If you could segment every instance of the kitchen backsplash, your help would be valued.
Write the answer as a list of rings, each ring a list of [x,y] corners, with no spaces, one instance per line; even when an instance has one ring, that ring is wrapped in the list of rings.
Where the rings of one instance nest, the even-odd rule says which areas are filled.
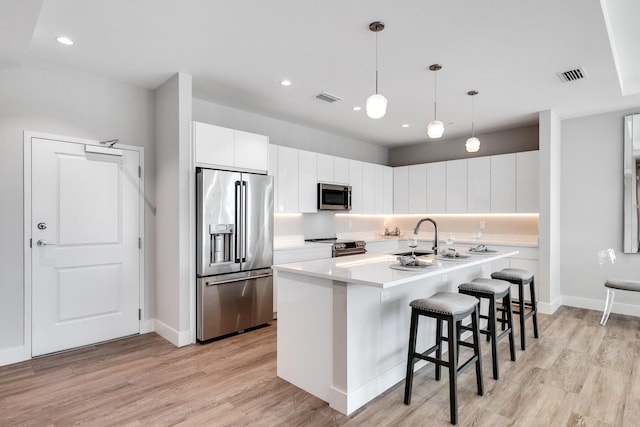
[[[274,221],[275,236],[294,235],[304,235],[306,239],[313,238],[331,237],[337,234],[354,233],[370,234],[374,236],[384,233],[385,227],[392,231],[397,226],[404,235],[411,234],[414,227],[418,220],[425,216],[415,215],[397,215],[399,216],[335,214],[331,212],[322,212],[314,214],[280,215],[276,214]],[[472,234],[481,228],[480,222],[484,221],[484,229],[481,230],[484,235],[499,235],[538,236],[538,215],[504,215],[427,215],[437,221],[440,233],[451,233]],[[430,224],[424,224],[420,232],[431,232]]]

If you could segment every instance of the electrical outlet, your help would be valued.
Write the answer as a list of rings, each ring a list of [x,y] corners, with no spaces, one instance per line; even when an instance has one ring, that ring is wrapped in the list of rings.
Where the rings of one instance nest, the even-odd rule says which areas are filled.
[[[483,220],[479,222],[479,228],[482,230],[486,229],[485,228],[485,221]]]
[[[388,291],[381,291],[380,296],[380,301],[383,302],[388,301],[390,298],[390,292]]]

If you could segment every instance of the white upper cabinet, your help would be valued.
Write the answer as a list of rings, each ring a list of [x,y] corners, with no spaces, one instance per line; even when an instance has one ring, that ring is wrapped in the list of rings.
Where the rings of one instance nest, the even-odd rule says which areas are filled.
[[[535,213],[539,212],[539,151],[531,151],[527,152],[521,152],[516,154],[516,212],[525,213]]]
[[[278,154],[277,171],[278,199],[278,204],[276,208],[276,212],[283,213],[294,213],[298,212],[299,185],[298,174],[298,150],[291,148],[278,145],[277,150]]]
[[[363,162],[354,160],[349,160],[349,176],[348,183],[352,188],[352,208],[351,213],[358,214],[363,213]]]
[[[384,185],[385,171],[384,173],[385,166],[376,164],[374,164],[374,209],[373,213],[379,214],[384,213],[385,204],[384,195]]]
[[[318,163],[317,159],[319,155],[313,152],[298,150],[298,182],[299,186],[298,191],[298,212],[305,213],[313,213],[317,212],[317,167]]]
[[[504,154],[502,155],[491,156],[491,212],[496,213],[512,213],[516,212],[516,154]]]
[[[349,166],[350,162],[349,159],[338,157],[334,157],[334,181],[339,184],[349,184]]]
[[[490,157],[479,157],[467,159],[467,212],[472,213],[486,213],[491,212],[491,164]]]
[[[416,165],[410,165],[408,168],[408,205],[410,214],[423,214],[427,213],[427,164],[420,164]]]
[[[396,214],[409,214],[409,178],[408,174],[409,166],[393,167],[393,212]]]
[[[193,122],[193,134],[195,157],[195,163],[216,166],[221,166],[267,172],[268,166],[269,138],[265,136],[231,129],[200,122]]]
[[[446,207],[447,213],[467,213],[467,159],[459,159],[461,160],[446,161]]]
[[[321,182],[341,184],[348,184],[349,180],[349,160],[347,159],[324,154],[318,153],[317,156],[317,181]]]
[[[334,182],[334,157],[329,155],[318,153],[317,156],[317,182]]]
[[[235,147],[234,130],[199,122],[193,122],[193,134],[195,149],[195,161],[198,163],[206,163],[214,165],[234,166],[235,162]]]
[[[375,165],[367,162],[362,162],[362,212],[366,214],[375,213]]]
[[[383,213],[388,214],[393,213],[393,199],[394,181],[393,168],[384,166],[384,174],[383,197],[384,202],[383,209]]]
[[[235,167],[253,170],[266,171],[268,166],[268,152],[269,138],[266,136],[242,131],[234,130],[235,140]]]
[[[278,213],[278,187],[279,187],[277,179],[278,175],[278,146],[270,143],[269,148],[268,175],[275,177],[273,181],[274,189],[274,211]]]
[[[435,162],[426,165],[426,190],[427,208],[426,212],[430,214],[437,214],[446,213],[446,162]]]

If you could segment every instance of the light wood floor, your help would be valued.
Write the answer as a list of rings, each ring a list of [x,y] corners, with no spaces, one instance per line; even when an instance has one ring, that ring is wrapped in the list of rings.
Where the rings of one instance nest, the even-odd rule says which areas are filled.
[[[276,321],[270,326],[208,344],[176,348],[155,334],[144,335],[33,360],[0,368],[0,426],[64,426],[77,424],[103,426],[166,426],[170,425],[211,426],[430,426],[449,425],[448,386],[445,369],[442,382],[434,381],[432,368],[424,368],[415,375],[412,405],[403,405],[403,382],[397,385],[349,417],[332,410],[327,404],[276,377]],[[518,350],[516,363],[509,361],[506,340],[500,342],[501,376],[499,381],[492,380],[488,344],[483,341],[485,384],[485,396],[475,395],[475,381],[472,369],[462,375],[459,384],[460,426],[640,426],[640,319],[612,314],[607,327],[598,326],[600,312],[562,307],[553,316],[539,315],[541,339],[530,339],[526,352]]]

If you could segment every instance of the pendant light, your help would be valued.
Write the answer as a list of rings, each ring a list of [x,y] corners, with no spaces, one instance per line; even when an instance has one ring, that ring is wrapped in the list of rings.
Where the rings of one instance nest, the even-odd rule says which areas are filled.
[[[444,126],[442,121],[437,120],[437,71],[443,68],[438,64],[434,64],[429,67],[429,70],[434,72],[434,119],[428,125],[427,133],[430,139],[436,139],[442,137],[444,130]]]
[[[467,152],[473,153],[479,151],[480,145],[480,141],[476,136],[475,138],[474,129],[474,96],[478,95],[478,91],[473,90],[466,93],[471,96],[472,104],[472,136],[466,140],[465,147]]]
[[[385,28],[384,23],[377,21],[370,23],[369,28],[371,31],[376,33],[376,70],[375,89],[375,93],[367,98],[366,103],[366,110],[367,116],[373,119],[377,119],[381,118],[386,114],[387,100],[384,96],[378,93],[378,32],[382,31]]]

